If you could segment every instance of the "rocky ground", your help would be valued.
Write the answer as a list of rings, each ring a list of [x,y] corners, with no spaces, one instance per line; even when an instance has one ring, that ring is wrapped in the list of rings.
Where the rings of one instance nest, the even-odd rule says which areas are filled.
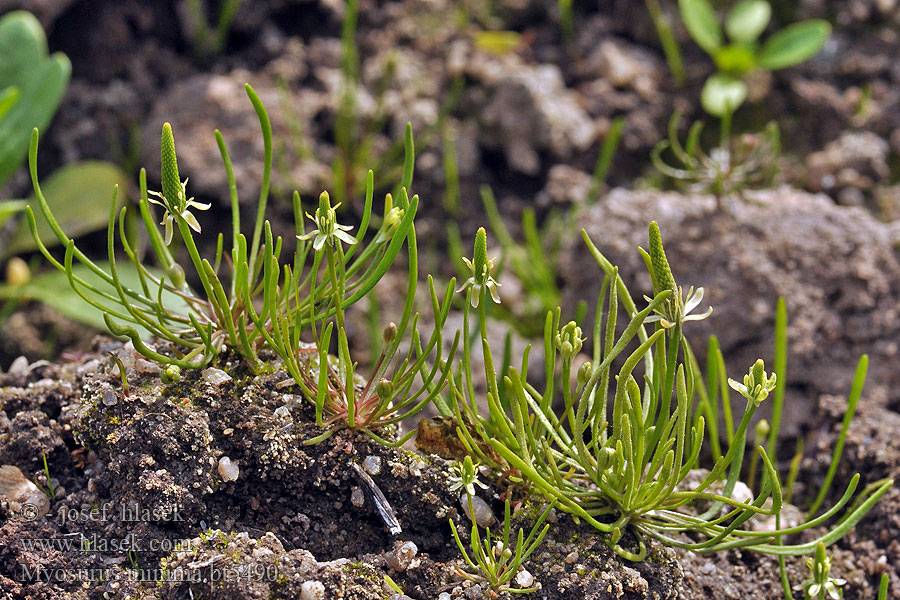
[[[446,279],[454,273],[445,248],[447,220],[455,218],[465,241],[485,222],[478,188],[491,185],[508,228],[518,236],[523,209],[567,215],[553,259],[567,312],[596,293],[598,271],[576,232],[582,226],[635,290],[650,289],[636,247],[646,244],[646,222],[658,220],[678,282],[704,286],[715,313],[691,333],[698,349],[709,333],[717,333],[733,377],[760,355],[770,361],[775,299],[788,300],[790,354],[783,457],[793,452],[797,435],[807,439],[797,501],[812,495],[825,474],[858,356],[870,354],[869,378],[837,477],[843,483],[856,471],[868,478],[900,477],[898,365],[900,265],[896,248],[900,237],[900,79],[897,5],[891,0],[773,2],[781,22],[825,16],[836,28],[824,51],[812,61],[758,82],[760,100],[748,104],[735,127],[754,132],[774,118],[783,132],[779,186],[718,204],[710,196],[659,191],[648,157],[676,107],[690,120],[702,118],[696,98],[712,62],[677,28],[689,75],[684,88],[674,85],[643,3],[630,0],[577,4],[574,38],[564,43],[555,2],[502,0],[489,12],[476,2],[361,0],[359,24],[358,149],[345,178],[351,222],[358,209],[360,173],[374,164],[380,192],[389,191],[398,161],[393,149],[408,120],[417,134],[415,190],[424,201],[417,222],[424,270]],[[255,379],[237,362],[216,364],[230,379],[191,373],[174,390],[161,388],[153,369],[110,340],[99,340],[42,309],[25,308],[0,325],[0,463],[18,467],[26,478],[46,482],[43,455],[56,491],[44,517],[26,520],[11,506],[0,507],[0,598],[225,598],[314,597],[318,582],[334,598],[386,598],[382,575],[389,574],[411,598],[476,598],[483,592],[455,575],[460,560],[446,520],[468,527],[440,459],[339,436],[317,446],[305,446],[311,410],[277,367]],[[335,184],[332,166],[342,155],[334,136],[341,93],[341,2],[301,0],[244,1],[221,55],[197,55],[187,1],[0,0],[0,12],[23,7],[36,13],[48,31],[51,49],[65,51],[73,62],[73,80],[52,126],[43,136],[39,165],[42,173],[79,158],[114,160],[131,172],[146,165],[150,182],[158,181],[158,131],[163,120],[174,125],[182,174],[190,177],[191,194],[216,206],[200,216],[204,231],[226,230],[227,184],[212,131],[218,127],[229,144],[243,210],[252,215],[262,168],[262,144],[255,115],[241,88],[249,80],[269,108],[277,141],[271,216],[276,233],[291,231],[289,191],[297,187],[306,199]],[[527,568],[548,598],[782,598],[775,561],[743,551],[699,557],[654,546],[652,559],[632,565],[611,554],[600,537],[560,513]],[[893,489],[835,550],[833,572],[847,580],[845,599],[872,599],[879,574],[889,572],[893,591],[900,589],[900,493]],[[614,118],[625,117],[624,135],[599,202],[585,203],[595,161]],[[165,547],[131,554],[79,547],[75,552],[24,547],[21,540],[55,539],[100,542],[128,538]],[[350,463],[378,463],[371,477],[396,510],[403,532],[391,536]],[[233,566],[231,582],[169,581],[159,586],[128,580],[135,567],[211,575]],[[22,569],[40,566],[101,571],[108,581],[23,582]],[[510,29],[522,34],[512,51],[496,55],[477,45],[477,30]],[[447,140],[455,143],[460,207],[445,207]],[[511,274],[504,274],[504,299],[514,310],[528,299]],[[129,359],[130,394],[123,390],[107,350]],[[157,518],[123,522],[120,510],[155,509]],[[24,172],[2,191],[9,198],[28,192]],[[799,559],[788,564],[793,582],[805,580],[806,568]],[[33,488],[16,479],[24,498],[39,499]],[[491,489],[492,510],[501,514],[500,490]],[[106,507],[112,518],[92,517],[90,509]],[[101,237],[85,241],[103,253]]]

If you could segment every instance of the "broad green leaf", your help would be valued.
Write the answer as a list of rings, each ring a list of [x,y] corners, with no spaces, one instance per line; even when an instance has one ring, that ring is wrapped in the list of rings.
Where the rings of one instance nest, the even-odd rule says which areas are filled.
[[[726,15],[725,30],[730,40],[734,42],[748,43],[754,42],[765,29],[771,19],[771,5],[765,0],[742,0]]]
[[[29,13],[22,11],[14,11],[0,18],[0,91],[13,86],[18,90],[19,97],[0,122],[0,185],[20,167],[27,153],[31,132],[34,127],[45,128],[55,112],[67,86],[71,70],[70,62],[65,55],[58,53],[48,57],[46,37],[37,19]]]
[[[754,44],[736,43],[721,48],[714,53],[713,57],[720,73],[739,79],[743,77],[757,66]]]
[[[722,31],[714,9],[708,0],[679,0],[679,9],[682,20],[690,35],[699,46],[711,54],[722,45]]]
[[[83,300],[71,287],[67,275],[63,272],[56,269],[36,274],[28,283],[20,286],[0,285],[0,299],[14,299],[38,301],[50,306],[68,318],[103,331],[107,330],[103,317],[103,313]],[[123,286],[135,290],[141,290],[141,284],[137,271],[131,261],[116,261],[119,278]],[[72,271],[76,276],[106,291],[110,287],[89,268],[80,264],[75,264]],[[171,311],[186,315],[189,309],[180,297],[169,292],[163,292],[163,304]],[[109,262],[99,260],[96,264],[109,273]],[[145,339],[150,336],[142,327],[136,327]],[[158,270],[150,270],[157,277],[162,276]]]
[[[746,85],[743,81],[721,74],[716,74],[708,78],[701,93],[701,103],[703,107],[709,114],[719,117],[723,116],[727,110],[734,111],[746,100],[748,90]]]
[[[42,186],[42,190],[59,224],[69,237],[75,238],[88,233],[106,228],[109,215],[109,205],[115,185],[119,185],[118,201],[120,205],[125,201],[128,184],[127,175],[113,164],[99,161],[85,161],[67,166],[55,172]],[[0,249],[0,256],[8,256],[37,249],[27,225],[23,219],[6,248]],[[51,247],[59,243],[36,204],[33,196],[27,202],[34,207],[40,238],[46,246]]]
[[[485,52],[497,55],[502,55],[507,54],[515,50],[521,45],[521,34],[514,31],[480,31],[475,34],[474,43],[477,48]]]
[[[774,70],[789,67],[795,65],[815,56],[825,44],[831,32],[831,26],[826,20],[816,19],[789,25],[769,38],[763,45],[758,55],[758,64],[765,69]]]
[[[12,216],[24,210],[27,203],[24,201],[19,200],[17,201],[9,200],[7,201],[0,201],[0,228],[2,228],[3,224]]]
[[[0,121],[18,100],[19,96],[19,92],[17,86],[10,86],[0,92]]]

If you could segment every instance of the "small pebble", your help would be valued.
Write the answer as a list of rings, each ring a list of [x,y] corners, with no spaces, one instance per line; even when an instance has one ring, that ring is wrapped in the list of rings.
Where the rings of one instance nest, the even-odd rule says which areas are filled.
[[[362,463],[363,468],[370,476],[376,476],[380,474],[382,469],[382,461],[381,457],[370,455],[365,458]]]
[[[752,502],[753,498],[753,494],[749,487],[743,481],[736,481],[731,497],[731,498],[739,502],[748,503]]]
[[[564,559],[565,564],[573,564],[578,561],[579,557],[578,550],[568,553]]]
[[[475,519],[474,519],[478,526],[485,528],[491,525],[495,519],[493,513],[487,502],[475,495],[472,499],[472,505],[474,509]],[[470,514],[468,496],[466,493],[460,494],[460,502],[467,517],[472,521],[472,515]]]
[[[528,588],[533,586],[535,582],[535,577],[528,571],[522,568],[516,575],[515,580],[517,585],[521,588]]]
[[[405,572],[409,567],[418,552],[418,548],[413,542],[409,541],[403,542],[397,540],[394,545],[393,549],[385,554],[385,562],[390,569],[399,572]]]
[[[275,409],[273,415],[277,418],[288,418],[291,416],[290,409],[287,405],[282,405]]]
[[[222,456],[218,462],[218,473],[224,481],[228,482],[237,480],[239,475],[239,467],[237,461],[232,461],[228,456]]]
[[[364,494],[361,488],[357,486],[353,486],[351,490],[351,504],[356,507],[362,507],[365,503],[365,499]]]
[[[443,592],[439,594],[438,599],[439,600],[451,600],[452,598],[451,594],[448,592]]]
[[[104,391],[102,399],[102,403],[107,406],[113,406],[117,404],[118,399],[116,393],[108,389]]]
[[[316,580],[304,582],[301,586],[300,591],[300,600],[324,600],[325,596],[325,588],[324,584]]]
[[[27,358],[23,355],[16,358],[12,363],[9,368],[8,373],[12,374],[16,374],[23,373],[27,370],[29,362]]]
[[[225,372],[219,369],[210,367],[202,371],[202,377],[205,382],[218,386],[227,382],[232,381],[232,377]]]

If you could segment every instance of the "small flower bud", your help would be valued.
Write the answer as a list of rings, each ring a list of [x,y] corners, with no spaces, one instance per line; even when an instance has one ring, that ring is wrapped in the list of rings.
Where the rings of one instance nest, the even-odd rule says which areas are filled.
[[[589,380],[591,376],[592,372],[592,365],[589,360],[581,365],[577,373],[577,378],[576,380],[578,385],[581,386],[585,385]]]
[[[180,288],[185,284],[185,273],[183,268],[178,263],[173,263],[166,272],[166,275],[174,288]]]
[[[6,280],[9,285],[14,286],[24,285],[30,281],[31,276],[31,272],[26,262],[17,256],[9,259],[6,268]]]
[[[179,382],[181,375],[181,370],[179,366],[175,365],[167,365],[160,373],[160,378],[163,384],[169,384]]]
[[[384,343],[388,344],[392,344],[396,340],[398,333],[398,329],[396,323],[391,322],[383,329],[383,339]]]
[[[382,400],[389,398],[393,391],[393,385],[391,381],[387,379],[382,378],[376,386],[376,392],[379,399]]]
[[[557,333],[555,338],[556,346],[564,359],[570,359],[581,350],[583,341],[581,337],[582,331],[574,321],[570,321]]]
[[[604,471],[611,467],[615,462],[616,456],[616,452],[613,448],[606,446],[601,449],[598,455],[598,470]]]
[[[393,237],[404,217],[405,211],[398,207],[394,207],[387,212],[385,216],[382,228],[383,235],[387,238]]]
[[[756,425],[754,431],[755,438],[758,444],[767,437],[770,431],[770,425],[766,419],[761,419]]]

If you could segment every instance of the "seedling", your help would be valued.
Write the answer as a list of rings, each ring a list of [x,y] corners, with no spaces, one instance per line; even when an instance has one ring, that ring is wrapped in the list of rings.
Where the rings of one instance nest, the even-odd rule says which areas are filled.
[[[514,544],[510,543],[511,523],[510,503],[506,500],[504,508],[503,530],[501,536],[492,536],[490,529],[486,529],[483,539],[478,526],[473,518],[470,541],[471,556],[466,550],[452,519],[449,520],[452,534],[463,557],[471,571],[456,570],[460,576],[471,581],[488,583],[492,599],[503,591],[516,594],[530,594],[540,589],[540,585],[532,585],[514,586],[514,580],[520,572],[523,564],[541,542],[549,529],[549,524],[538,530],[552,509],[552,505],[547,506],[535,522],[526,538],[523,530],[519,529]],[[467,495],[470,516],[475,514],[471,495]]]
[[[717,117],[734,112],[747,99],[748,89],[745,79],[753,70],[773,71],[796,65],[813,57],[821,50],[830,35],[831,27],[827,20],[813,19],[790,25],[772,35],[761,43],[757,40],[768,25],[771,17],[771,5],[765,0],[739,0],[726,15],[723,29],[715,10],[708,0],[679,0],[679,8],[682,19],[693,40],[714,59],[718,72],[708,78],[701,93],[701,104],[708,113]]]

